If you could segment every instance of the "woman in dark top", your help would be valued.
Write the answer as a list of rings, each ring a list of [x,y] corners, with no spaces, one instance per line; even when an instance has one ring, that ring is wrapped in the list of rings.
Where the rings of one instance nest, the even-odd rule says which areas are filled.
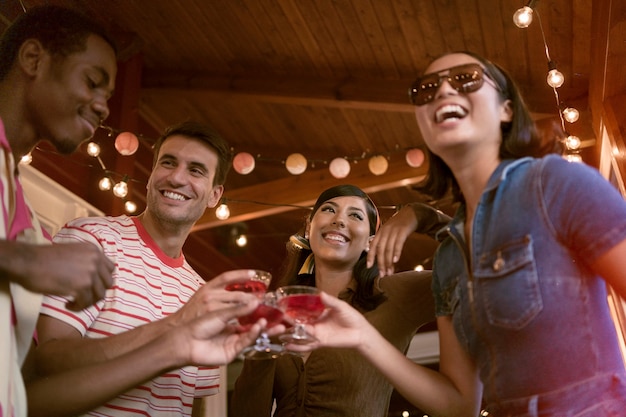
[[[405,352],[416,330],[422,325],[434,320],[433,300],[430,291],[430,272],[407,272],[380,278],[376,267],[366,268],[366,254],[380,221],[376,207],[366,193],[354,186],[343,185],[328,189],[320,195],[306,223],[304,234],[291,237],[284,275],[273,286],[295,284],[315,286],[348,302],[355,308],[394,346],[401,352]],[[392,387],[379,372],[355,351],[328,348],[301,355],[285,354],[274,360],[246,360],[241,374],[236,382],[229,410],[231,417],[269,417],[275,401],[275,417],[337,417],[381,417],[387,414]],[[433,216],[432,221],[439,221],[438,216]]]

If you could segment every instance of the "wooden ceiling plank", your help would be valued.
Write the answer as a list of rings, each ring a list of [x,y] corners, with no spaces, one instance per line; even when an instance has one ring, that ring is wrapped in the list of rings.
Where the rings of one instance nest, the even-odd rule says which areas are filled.
[[[317,75],[322,77],[333,78],[336,76],[336,72],[337,66],[330,64],[336,62],[342,62],[341,54],[337,49],[334,44],[333,36],[326,30],[326,26],[323,24],[324,18],[320,16],[315,6],[315,2],[299,2],[297,3],[293,0],[278,2],[281,9],[283,10],[285,19],[289,22],[289,26],[294,29],[293,38],[298,40],[302,53],[307,53],[307,58],[308,66],[315,69]]]

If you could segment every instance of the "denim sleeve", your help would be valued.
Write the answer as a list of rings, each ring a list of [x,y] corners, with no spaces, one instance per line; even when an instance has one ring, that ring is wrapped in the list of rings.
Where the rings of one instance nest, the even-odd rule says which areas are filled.
[[[617,189],[594,168],[584,164],[568,162],[562,158],[555,156],[545,158],[541,166],[541,183],[540,190],[544,213],[559,239],[569,248],[591,263],[626,238],[626,202]]]

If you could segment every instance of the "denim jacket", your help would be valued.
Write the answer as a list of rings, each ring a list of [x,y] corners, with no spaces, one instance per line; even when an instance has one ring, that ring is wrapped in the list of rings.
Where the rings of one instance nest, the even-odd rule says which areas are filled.
[[[451,315],[457,338],[476,363],[484,386],[484,400],[491,415],[568,415],[593,409],[589,415],[621,415],[626,409],[626,380],[623,363],[607,302],[605,281],[592,273],[587,266],[626,237],[626,203],[617,190],[594,169],[583,164],[571,163],[558,156],[548,156],[541,159],[528,158],[503,161],[492,175],[482,195],[474,216],[470,248],[466,243],[463,231],[465,207],[461,205],[454,219],[440,234],[447,234],[437,250],[433,270],[433,288],[438,316]],[[606,399],[602,409],[595,408],[602,398]]]

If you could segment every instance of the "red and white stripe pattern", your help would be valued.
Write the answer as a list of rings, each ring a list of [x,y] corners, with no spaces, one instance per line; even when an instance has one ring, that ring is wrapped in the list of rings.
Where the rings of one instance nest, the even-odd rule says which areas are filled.
[[[185,260],[183,256],[171,258],[164,254],[147,233],[137,218],[125,216],[118,217],[90,218],[77,219],[67,224],[54,238],[55,242],[89,241],[102,247],[106,255],[116,263],[113,287],[108,290],[104,300],[80,312],[72,312],[65,308],[65,299],[58,297],[45,297],[41,313],[61,320],[76,328],[84,337],[99,338],[120,333],[162,318],[177,311],[204,282]],[[107,404],[87,414],[94,416],[158,416],[191,415],[193,398],[217,394],[219,386],[219,368],[200,368],[189,366],[160,376],[120,396]]]

